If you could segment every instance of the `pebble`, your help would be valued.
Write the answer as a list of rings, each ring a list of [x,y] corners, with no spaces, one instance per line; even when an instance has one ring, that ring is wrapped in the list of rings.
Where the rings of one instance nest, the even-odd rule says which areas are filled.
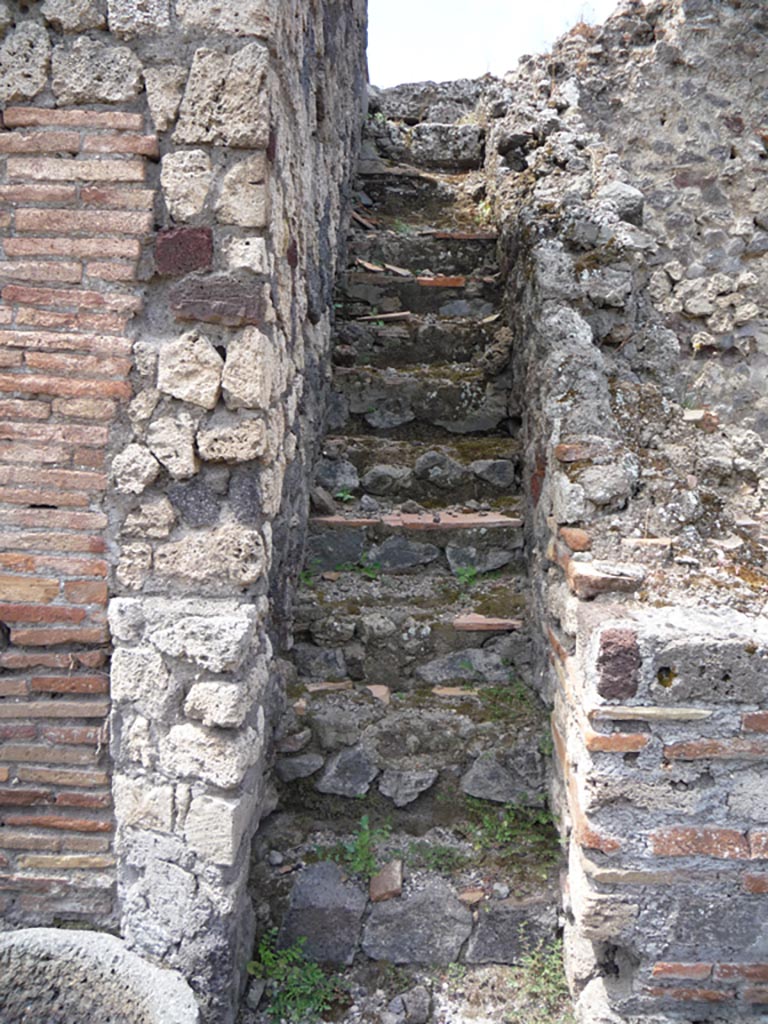
[[[494,883],[492,887],[493,892],[496,897],[503,900],[509,897],[510,893],[510,887],[501,883]]]
[[[271,850],[268,855],[268,863],[272,866],[276,867],[282,865],[284,862],[284,858],[282,854],[277,850]]]

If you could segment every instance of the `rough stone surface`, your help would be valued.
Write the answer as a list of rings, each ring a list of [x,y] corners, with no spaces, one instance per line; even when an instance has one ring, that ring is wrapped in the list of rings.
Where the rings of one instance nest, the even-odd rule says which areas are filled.
[[[215,673],[234,671],[241,665],[249,649],[256,623],[256,609],[249,605],[241,605],[233,601],[212,602],[179,600],[170,604],[167,615],[159,614],[148,628],[147,637],[161,652],[189,661],[203,669]],[[119,602],[112,602],[110,609],[110,624],[114,633],[118,631],[123,609]]]
[[[222,382],[225,401],[229,409],[268,409],[278,370],[276,353],[271,339],[264,333],[255,328],[247,328],[228,347]]]
[[[368,792],[371,783],[378,773],[378,769],[361,746],[342,749],[330,758],[320,779],[316,782],[315,787],[319,792],[349,797],[361,796]]]
[[[160,749],[160,763],[164,771],[174,778],[202,779],[222,789],[231,789],[240,784],[247,770],[258,761],[261,751],[261,739],[253,729],[247,728],[239,733],[209,729],[190,723],[172,726]]]
[[[366,894],[355,884],[345,881],[340,866],[325,862],[309,866],[301,872],[292,890],[289,907],[282,924],[278,939],[279,945],[289,947],[300,937],[306,937],[307,941],[304,950],[308,957],[322,963],[351,964],[357,950],[363,916],[367,903]]]
[[[210,269],[213,261],[213,243],[211,228],[175,228],[158,233],[155,246],[155,258],[158,273],[165,276],[179,276],[196,271]]]
[[[60,104],[95,103],[121,103],[130,101],[141,92],[142,80],[142,64],[128,47],[113,47],[81,35],[72,42],[55,47],[52,56],[52,90]]]
[[[112,462],[112,477],[119,492],[134,494],[140,494],[156,479],[160,471],[160,465],[148,448],[139,444],[131,444],[115,456]]]
[[[262,458],[267,451],[265,426],[262,420],[238,420],[235,424],[227,425],[223,424],[212,425],[199,431],[197,437],[198,448],[201,456],[205,461],[238,463]]]
[[[45,88],[47,81],[47,75],[51,54],[51,44],[47,33],[42,27],[30,22],[24,22],[10,33],[0,46],[0,101],[7,102],[31,99]]]
[[[243,687],[235,684],[223,684],[217,681],[201,681],[193,684],[184,702],[184,713],[190,718],[201,721],[206,727],[237,728],[243,724],[248,710],[247,694]]]
[[[213,176],[213,169],[209,155],[204,150],[179,150],[167,154],[162,158],[161,173],[161,183],[163,194],[171,216],[177,221],[190,221],[202,212],[209,192]]]
[[[216,207],[216,217],[219,223],[251,228],[264,228],[267,223],[267,191],[264,183],[266,175],[266,159],[264,153],[259,153],[254,156],[241,160],[227,171],[223,179]]]
[[[470,911],[457,900],[450,886],[442,881],[432,881],[421,891],[400,899],[375,905],[365,925],[362,945],[366,954],[374,960],[383,960],[399,964],[444,965],[456,961],[462,947],[472,930],[472,917]]]
[[[392,800],[396,807],[403,807],[413,802],[431,787],[437,779],[439,773],[433,769],[405,771],[388,770],[383,773],[379,781],[378,788],[381,793]]]
[[[161,132],[167,130],[174,122],[178,111],[187,77],[187,68],[181,65],[170,65],[144,69],[144,81],[150,113],[156,129]]]
[[[213,31],[230,33],[236,36],[269,36],[274,26],[275,14],[275,0],[213,0],[177,0],[176,6],[178,15],[185,27]]]
[[[178,319],[218,324],[233,327],[248,325],[265,325],[269,319],[269,295],[264,290],[254,286],[252,276],[245,277],[230,273],[190,275],[171,289],[171,308]]]
[[[148,785],[146,778],[140,777],[132,778],[124,776],[115,779],[113,786],[113,797],[115,805],[115,813],[122,825],[153,829],[164,832],[170,832],[173,826],[174,804],[173,787],[169,785],[157,786]]]
[[[480,913],[477,925],[469,941],[464,959],[469,964],[497,963],[512,964],[519,963],[522,956],[537,947],[539,943],[549,943],[554,937],[557,925],[557,917],[555,909],[551,902],[517,904],[505,901],[492,903]]]
[[[120,702],[131,702],[141,714],[150,719],[164,721],[179,703],[180,682],[171,675],[158,652],[150,647],[138,648],[118,648],[113,655],[111,669],[111,693],[113,700]]]
[[[160,416],[151,423],[147,431],[147,443],[152,453],[165,468],[174,480],[186,480],[196,474],[199,464],[195,451],[195,420],[186,410],[179,410],[174,415]]]
[[[493,753],[482,754],[464,775],[460,783],[462,791],[473,797],[501,803],[508,803],[538,806],[542,803],[543,768],[540,757],[535,749],[519,748],[500,757]]]
[[[266,559],[263,539],[258,531],[235,524],[227,524],[216,529],[158,546],[155,556],[155,570],[162,576],[174,577],[190,583],[233,584],[243,586],[255,582],[265,573]]]
[[[169,0],[142,0],[138,3],[134,0],[108,0],[109,29],[120,38],[131,38],[137,35],[160,33],[168,30],[170,23]]]
[[[275,765],[275,771],[278,777],[282,782],[287,783],[312,776],[324,766],[325,758],[319,754],[308,753],[290,757],[279,758]]]
[[[105,14],[106,0],[45,0],[42,6],[41,11],[46,20],[56,27],[65,32],[77,32],[105,27],[106,21]]]
[[[209,340],[202,333],[191,331],[181,337],[162,346],[158,363],[158,386],[160,390],[174,397],[208,409],[214,409],[220,393],[223,360]]]
[[[251,826],[253,817],[253,801],[232,800],[216,796],[201,795],[192,799],[184,824],[185,837],[191,849],[213,863],[222,866],[231,866],[236,862],[243,839]]]

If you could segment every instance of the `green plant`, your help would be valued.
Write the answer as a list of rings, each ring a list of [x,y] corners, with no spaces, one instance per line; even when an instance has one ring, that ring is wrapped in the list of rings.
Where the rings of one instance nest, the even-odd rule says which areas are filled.
[[[330,1008],[336,989],[335,981],[327,976],[316,962],[309,959],[304,952],[305,938],[300,938],[289,948],[277,948],[277,929],[271,929],[261,939],[258,948],[258,960],[251,961],[246,966],[249,974],[262,978],[267,981],[270,998],[269,1013],[274,1021],[287,1020],[296,1024],[316,1019]]]
[[[468,820],[464,830],[467,837],[483,858],[503,864],[520,877],[531,874],[543,878],[560,857],[560,843],[549,809],[510,805],[500,805],[468,796],[466,802]]]
[[[341,502],[346,503],[354,500],[354,496],[349,488],[345,487],[341,487],[334,495],[334,497]]]
[[[363,555],[358,562],[354,563],[350,562],[340,564],[336,566],[336,571],[341,572],[353,572],[363,576],[370,580],[377,580],[381,572],[381,563],[376,561],[372,561],[368,555]]]
[[[308,569],[304,569],[299,574],[299,580],[300,584],[309,588],[313,588],[315,578],[313,572]]]
[[[525,1018],[527,1024],[572,1024],[573,1020],[568,989],[563,966],[563,946],[561,938],[549,943],[540,941],[523,955],[515,972],[514,985],[527,1004]]]
[[[388,825],[371,828],[368,815],[362,815],[358,829],[348,841],[329,848],[322,848],[317,852],[344,866],[349,872],[369,880],[378,872],[379,868],[376,852],[377,844],[387,838],[392,830]]]
[[[465,854],[453,847],[441,844],[435,844],[424,841],[418,841],[409,843],[407,854],[407,860],[413,866],[448,874],[467,865],[469,859]]]
[[[454,574],[460,585],[467,589],[477,583],[479,574],[478,567],[471,565],[466,566],[460,566],[455,569]]]

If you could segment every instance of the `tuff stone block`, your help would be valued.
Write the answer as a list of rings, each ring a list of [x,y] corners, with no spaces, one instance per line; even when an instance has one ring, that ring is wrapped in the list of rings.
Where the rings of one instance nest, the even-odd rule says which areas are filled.
[[[630,628],[610,628],[602,631],[597,659],[598,680],[597,689],[601,697],[610,700],[626,700],[636,695],[639,683],[639,672],[641,661],[636,633]]]
[[[213,169],[209,155],[205,151],[197,149],[172,152],[163,157],[161,167],[161,183],[163,194],[171,216],[178,221],[190,221],[203,211],[213,177]]]
[[[223,360],[209,340],[198,331],[191,331],[175,341],[166,343],[161,350],[158,362],[158,388],[171,396],[208,409],[213,409],[219,399]]]
[[[0,47],[0,102],[9,102],[33,98],[45,88],[51,54],[51,44],[47,33],[44,28],[32,22],[23,22],[9,34]]]
[[[170,294],[171,309],[179,320],[194,320],[233,327],[247,325],[264,325],[270,318],[269,313],[268,296],[261,287],[255,287],[252,280],[244,280],[233,274],[190,275],[173,287]]]
[[[129,48],[110,46],[81,35],[72,42],[55,47],[52,56],[52,89],[60,104],[117,103],[129,101],[139,94],[142,83],[142,64]]]
[[[195,271],[210,270],[213,260],[213,241],[211,228],[176,228],[159,232],[155,244],[155,259],[158,273],[164,276],[181,276]]]

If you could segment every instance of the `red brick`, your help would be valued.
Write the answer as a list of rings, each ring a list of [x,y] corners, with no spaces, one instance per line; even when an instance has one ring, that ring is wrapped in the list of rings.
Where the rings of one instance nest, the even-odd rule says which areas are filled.
[[[108,642],[108,631],[102,627],[92,627],[90,628],[82,628],[38,629],[32,628],[11,630],[11,642],[23,646],[58,646],[64,644],[102,644]]]
[[[145,156],[155,158],[159,156],[159,148],[157,138],[153,135],[145,135],[123,132],[107,133],[87,134],[84,139],[82,151],[86,153],[119,153]]]
[[[23,466],[0,466],[0,485],[38,483],[42,486],[49,486],[59,488],[63,490],[103,490],[106,486],[107,481],[105,475],[83,470],[51,469],[34,469]]]
[[[73,530],[99,530],[105,528],[108,523],[106,515],[101,512],[80,512],[60,511],[49,509],[6,509],[0,511],[0,522],[7,525],[58,527]]]
[[[56,764],[94,765],[98,763],[100,756],[93,750],[89,748],[71,747],[61,747],[55,748],[45,745],[19,744],[5,743],[0,745],[0,759],[10,763],[20,762],[37,764],[42,766]]]
[[[97,746],[105,741],[104,728],[103,724],[97,727],[88,726],[84,727],[66,726],[43,726],[40,731],[42,738],[49,742],[57,744],[72,744]]]
[[[66,158],[27,157],[7,157],[7,174],[10,179],[19,179],[27,181],[81,181],[86,182],[99,181],[118,182],[133,181],[140,182],[145,180],[145,165],[143,160],[85,160]]]
[[[104,700],[56,700],[42,700],[21,702],[9,704],[0,704],[0,719],[29,718],[54,720],[64,718],[101,719],[109,712],[109,703]]]
[[[3,119],[6,127],[35,127],[62,126],[84,128],[103,128],[107,129],[141,131],[144,126],[144,120],[141,114],[108,111],[98,112],[86,110],[69,110],[34,107],[10,106],[4,112]]]
[[[736,830],[713,827],[674,827],[656,831],[650,836],[653,853],[658,856],[690,856],[703,855],[715,857],[719,859],[750,859],[749,843],[745,834]]]
[[[131,385],[126,381],[76,380],[70,380],[66,378],[32,374],[16,375],[0,374],[0,392],[23,392],[33,394],[47,394],[64,397],[77,397],[90,395],[114,397],[126,400],[132,396]]]
[[[650,737],[646,734],[623,733],[601,734],[588,729],[585,733],[585,745],[590,752],[618,752],[622,753],[637,752],[647,746]]]
[[[716,965],[714,975],[715,980],[745,979],[751,981],[768,981],[768,964],[764,963],[751,963],[747,964],[724,964]]]
[[[20,550],[33,550],[61,552],[83,552],[100,553],[105,549],[105,542],[103,537],[94,537],[62,533],[44,532],[25,532],[23,533],[0,533],[0,547],[10,548],[14,547]],[[68,575],[86,575],[86,573],[74,570],[81,569],[82,563],[78,561],[72,563],[72,571]]]
[[[27,680],[4,680],[0,679],[0,697],[26,696],[28,688]]]
[[[106,786],[110,783],[108,773],[96,771],[80,771],[71,769],[32,768],[20,767],[17,771],[18,776],[21,781],[85,788]]]
[[[749,837],[751,855],[752,859],[768,859],[768,832],[764,831],[756,831],[754,830],[749,832],[748,839]]]
[[[417,285],[428,287],[463,288],[466,284],[466,277],[462,276],[455,276],[438,275],[434,276],[424,276],[416,278]],[[359,275],[366,277],[368,275]]]
[[[7,782],[9,778],[10,773],[8,767],[0,767],[0,782]]]
[[[679,1001],[693,1002],[718,1003],[728,1001],[734,998],[733,992],[711,989],[685,988],[650,988],[647,993],[653,997],[671,999]]]
[[[762,711],[744,715],[742,722],[742,728],[746,731],[762,733],[768,733],[768,711]]]
[[[742,886],[748,892],[755,895],[768,894],[768,873],[764,874],[757,874],[747,873],[742,876]]]
[[[7,256],[34,256],[39,255],[81,257],[115,258],[138,259],[141,252],[141,244],[137,238],[65,238],[60,237],[20,238],[16,237],[4,240],[3,246]]]
[[[40,892],[48,892],[54,890],[59,883],[57,881],[47,878],[38,878],[26,875],[17,876],[13,875],[0,876],[0,889],[20,890],[18,889]]]
[[[106,445],[109,436],[107,428],[84,425],[41,424],[16,423],[9,421],[1,421],[0,426],[0,439],[16,439],[26,442],[64,442],[102,448]]]
[[[23,331],[0,331],[0,344],[9,348],[17,347],[22,349],[46,352],[74,351],[98,353],[113,357],[130,354],[131,344],[128,339],[114,337],[109,335],[61,333],[36,330],[25,330]]]
[[[0,402],[0,418],[15,418],[31,420],[45,420],[49,418],[51,410],[49,403],[37,401],[8,399]]]
[[[585,530],[572,527],[560,527],[559,534],[566,545],[574,552],[582,552],[591,550],[592,544],[592,540],[589,534]]]
[[[80,147],[80,133],[73,131],[38,131],[36,132],[0,132],[0,153],[51,153],[62,152],[77,153]]]
[[[104,212],[96,211],[39,209],[20,209],[16,211],[15,223],[17,232],[41,233],[68,233],[93,235],[98,234],[111,235],[120,234],[143,236],[152,231],[154,222],[152,214],[133,211],[112,211]]]
[[[76,448],[73,453],[72,458],[73,465],[79,468],[90,468],[105,471],[107,464],[106,454],[104,452],[88,448]]]
[[[213,264],[213,241],[211,228],[194,228],[180,227],[159,232],[156,239],[155,256],[158,274],[165,276],[180,276],[198,270],[208,270]]]
[[[74,399],[55,399],[52,404],[52,410],[57,415],[69,418],[94,420],[99,421],[111,421],[115,416],[117,407],[115,402],[109,400],[86,398],[78,398]],[[78,357],[73,356],[68,358],[77,359]]]
[[[18,788],[0,789],[0,806],[14,806],[25,807],[48,803],[52,802],[52,793],[48,790],[37,790]]]
[[[37,727],[33,725],[5,724],[7,725],[0,725],[0,740],[19,739],[35,739],[37,736]],[[17,707],[23,709],[24,705],[20,702]]]
[[[6,825],[33,828],[65,830],[80,832],[106,832],[114,830],[112,822],[89,818],[81,818],[65,816],[45,815],[36,815],[24,816],[8,815],[5,820]]]
[[[713,967],[712,963],[689,963],[657,962],[653,968],[653,976],[656,977],[686,980],[704,980],[710,977]]]
[[[10,203],[48,203],[60,206],[72,204],[77,200],[77,187],[65,185],[56,186],[50,185],[35,185],[17,184],[15,185],[0,185],[0,201]]]
[[[20,366],[23,358],[21,353],[0,348],[0,367],[5,368],[11,368]]]
[[[86,263],[85,273],[87,277],[106,281],[131,282],[136,279],[136,264],[116,261],[109,262],[100,261]]]
[[[609,442],[589,440],[591,441],[574,441],[562,443],[555,446],[554,455],[558,461],[567,463],[571,462],[592,461],[593,459],[613,454],[616,447]]]
[[[64,605],[32,605],[0,603],[0,620],[10,623],[81,623],[87,616],[86,610],[79,608],[71,608]]]
[[[34,676],[29,683],[29,689],[35,693],[72,693],[105,694],[109,692],[109,681],[107,675],[75,675],[70,674],[59,676]]]
[[[75,604],[96,604],[105,605],[107,598],[107,587],[105,583],[89,581],[66,582],[64,589],[66,599]]]
[[[88,493],[72,491],[64,493],[51,490],[17,487],[13,488],[0,488],[0,503],[7,503],[23,505],[41,505],[57,507],[86,508],[91,504],[92,495]]]
[[[132,363],[130,359],[30,351],[25,354],[25,362],[31,369],[54,373],[70,374],[82,377],[125,377],[130,371]]]
[[[0,463],[18,463],[38,465],[52,464],[64,467],[71,461],[72,449],[64,445],[56,446],[52,445],[43,447],[4,442],[0,442]]]
[[[39,305],[44,306],[104,309],[126,312],[138,312],[141,308],[141,299],[134,295],[118,292],[100,292],[83,289],[62,289],[42,288],[19,285],[8,285],[2,289],[3,301],[11,303],[19,303],[32,306]]]
[[[95,810],[108,809],[113,805],[110,793],[94,794],[86,794],[71,792],[57,793],[55,802],[57,806],[68,807],[76,807]]]
[[[15,312],[17,326],[24,326],[82,332],[97,331],[119,335],[124,334],[129,318],[115,313],[88,313],[77,311],[62,312],[17,305]]]
[[[85,206],[109,209],[153,210],[156,192],[152,189],[116,187],[106,185],[98,186],[83,186],[80,190],[80,199]]]
[[[15,280],[38,282],[79,283],[82,278],[82,267],[79,263],[44,261],[27,261],[9,262],[0,262],[0,278]]]
[[[743,997],[746,1002],[754,1004],[768,1004],[768,986],[747,987],[743,993]]]
[[[74,662],[89,668],[99,668],[103,664],[103,660],[97,664],[90,664],[91,659],[95,657],[104,658],[102,652],[90,651],[80,651],[64,653],[40,652],[21,652],[8,650],[0,653],[0,667],[8,671],[24,670],[30,668],[63,669],[71,669]]]
[[[10,211],[4,210],[0,210],[0,229],[6,229],[10,228],[12,221],[12,216]]]
[[[7,574],[0,574],[0,601],[22,601],[49,602],[55,600],[59,593],[60,583],[58,579],[48,578],[32,578]]]
[[[724,740],[710,739],[677,743],[664,746],[664,757],[671,759],[689,760],[706,759],[745,760],[761,759],[768,756],[768,739],[754,739],[733,738]]]

